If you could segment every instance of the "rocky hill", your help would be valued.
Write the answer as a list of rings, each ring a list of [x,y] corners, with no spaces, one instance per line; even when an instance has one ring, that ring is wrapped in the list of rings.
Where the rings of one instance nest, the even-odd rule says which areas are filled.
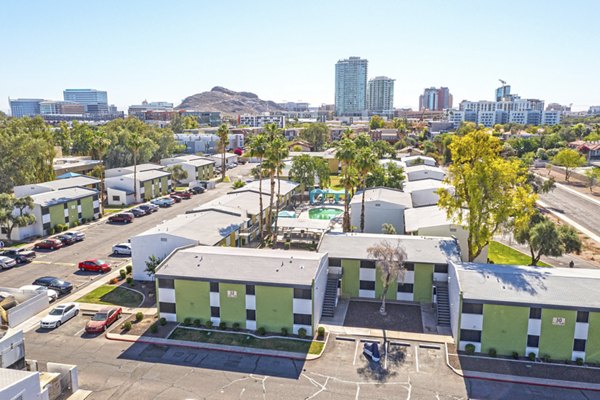
[[[261,100],[256,94],[247,92],[237,92],[218,86],[211,89],[212,91],[195,94],[184,99],[181,104],[176,107],[179,109],[192,109],[202,111],[220,112],[227,115],[250,114],[278,111],[282,111],[284,109],[271,100]]]

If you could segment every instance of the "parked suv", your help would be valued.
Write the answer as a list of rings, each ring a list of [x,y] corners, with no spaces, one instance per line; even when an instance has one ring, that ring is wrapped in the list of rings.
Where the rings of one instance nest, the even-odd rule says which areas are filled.
[[[0,255],[14,259],[19,264],[31,262],[36,256],[35,251],[29,250],[22,248],[17,249],[9,249],[4,251],[0,253]]]
[[[133,222],[134,218],[134,214],[127,212],[123,213],[119,213],[111,216],[108,219],[109,222],[122,222],[129,223]]]
[[[142,210],[146,212],[146,214],[150,214],[157,211],[159,207],[155,205],[150,203],[146,203],[139,206],[137,208]]]

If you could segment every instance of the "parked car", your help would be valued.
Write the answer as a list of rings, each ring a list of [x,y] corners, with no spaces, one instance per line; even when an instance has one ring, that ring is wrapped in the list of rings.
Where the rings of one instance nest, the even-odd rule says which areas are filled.
[[[61,233],[64,236],[68,236],[73,237],[76,242],[82,241],[84,240],[86,236],[84,232],[78,231],[69,231]]]
[[[29,291],[33,291],[41,293],[45,293],[48,296],[49,302],[53,302],[57,299],[59,295],[57,291],[48,288],[40,285],[26,285],[19,288],[20,290]]]
[[[18,305],[18,303],[14,296],[9,293],[5,292],[0,292],[0,307],[4,309],[4,310],[8,310]]]
[[[121,244],[117,244],[112,247],[112,251],[114,255],[131,255],[131,244],[129,243],[119,243]]]
[[[137,207],[138,208],[146,212],[146,214],[150,214],[157,211],[159,207],[151,203],[145,203],[147,204],[143,204]]]
[[[9,249],[4,251],[0,253],[0,255],[14,259],[19,264],[30,262],[36,257],[35,251],[22,248],[17,249]]]
[[[207,190],[204,187],[200,186],[197,186],[193,187],[189,190],[195,194],[201,194],[205,192]]]
[[[104,308],[98,311],[87,323],[84,330],[88,333],[96,333],[106,331],[107,328],[118,319],[121,317],[122,311],[121,307],[113,307],[109,308]]]
[[[125,213],[120,213],[110,216],[108,219],[109,222],[122,222],[129,223],[133,222],[134,218],[135,218],[133,213],[128,212],[123,212]]]
[[[175,191],[171,194],[174,195],[175,195],[183,199],[191,199],[192,195],[192,192],[188,191]]]
[[[128,211],[133,214],[135,218],[147,215],[147,212],[138,207],[137,207],[130,210]]]
[[[13,267],[18,264],[17,263],[16,260],[12,259],[12,258],[4,256],[0,256],[0,269],[9,269]]]
[[[168,198],[159,198],[152,200],[151,203],[157,206],[162,207],[169,207],[175,203],[176,202],[172,199]]]
[[[37,285],[43,286],[56,291],[61,295],[70,293],[73,289],[73,285],[69,282],[64,281],[55,277],[47,276],[46,277],[42,277],[35,280],[32,284]]]
[[[53,250],[58,249],[64,246],[62,242],[60,240],[53,238],[49,238],[36,243],[34,247],[36,249],[48,249]]]
[[[49,314],[40,321],[40,327],[45,329],[58,328],[62,324],[66,322],[72,318],[78,315],[79,311],[79,305],[75,303],[66,303],[57,306],[50,311]]]
[[[63,234],[52,237],[51,239],[57,239],[65,246],[67,246],[72,244],[76,242],[75,238],[71,236],[67,235],[61,235]]]
[[[180,203],[182,201],[182,197],[179,196],[174,194],[171,194],[169,197],[174,200],[175,203]]]
[[[78,265],[79,271],[87,271],[105,273],[110,271],[111,269],[110,265],[104,261],[99,259],[91,259],[80,262]]]

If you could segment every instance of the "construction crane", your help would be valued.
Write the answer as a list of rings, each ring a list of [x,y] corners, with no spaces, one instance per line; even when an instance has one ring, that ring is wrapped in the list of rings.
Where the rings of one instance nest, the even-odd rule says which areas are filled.
[[[506,85],[506,81],[505,81],[501,79],[498,80],[503,84],[501,85],[505,86]]]

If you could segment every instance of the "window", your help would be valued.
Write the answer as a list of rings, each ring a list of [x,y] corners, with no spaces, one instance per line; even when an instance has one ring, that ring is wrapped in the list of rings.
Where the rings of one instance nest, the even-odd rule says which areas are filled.
[[[256,321],[256,311],[254,310],[246,310],[246,319],[252,321]]]
[[[473,330],[461,329],[460,332],[460,339],[461,341],[474,342],[481,342],[481,331]]]
[[[342,266],[341,265],[341,259],[337,258],[329,258],[329,266],[338,267]]]
[[[463,302],[462,313],[471,314],[483,314],[483,306],[482,304],[468,303],[464,303]]]
[[[585,352],[586,344],[586,340],[584,339],[576,339],[574,340],[573,351]]]
[[[210,292],[218,293],[219,291],[219,286],[218,282],[210,282]]]
[[[303,325],[311,325],[312,323],[312,316],[308,314],[294,314],[294,324]]]
[[[584,323],[588,323],[589,316],[589,312],[583,311],[578,311],[577,313],[577,317],[576,322]]]
[[[210,307],[211,311],[211,317],[219,318],[220,316],[220,307]]]
[[[112,201],[120,201],[120,196],[118,195],[113,195],[112,197]]]
[[[529,320],[530,319],[541,319],[541,308],[530,308]]]
[[[249,295],[255,295],[255,286],[253,285],[246,285],[246,294]]]
[[[304,289],[294,288],[294,292],[293,297],[296,299],[311,299],[312,297],[312,293],[311,289]]]
[[[413,293],[413,284],[401,284],[399,283],[398,285],[397,292],[404,293]]]
[[[360,268],[373,269],[377,268],[376,267],[376,265],[375,261],[367,260],[361,260],[360,263]]]
[[[404,263],[404,266],[407,271],[414,271],[414,263]]]
[[[373,281],[362,281],[361,279],[360,284],[360,289],[363,290],[375,290],[375,282]]]
[[[174,289],[174,280],[172,279],[167,279],[162,278],[158,279],[158,286],[159,288]]]
[[[435,264],[434,267],[434,272],[437,273],[448,273],[448,265],[446,264]]]
[[[176,312],[176,304],[174,303],[159,302],[159,309],[161,313],[170,313],[175,314]]]
[[[530,347],[535,348],[539,347],[539,336],[535,335],[528,335],[527,338],[527,347]]]

